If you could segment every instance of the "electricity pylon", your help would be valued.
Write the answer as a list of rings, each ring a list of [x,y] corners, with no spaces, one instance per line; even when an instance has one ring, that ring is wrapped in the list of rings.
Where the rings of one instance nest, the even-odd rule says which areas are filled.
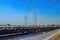
[[[37,16],[35,12],[34,14],[34,24],[36,27],[37,23]]]
[[[27,26],[27,15],[25,15],[25,26]]]

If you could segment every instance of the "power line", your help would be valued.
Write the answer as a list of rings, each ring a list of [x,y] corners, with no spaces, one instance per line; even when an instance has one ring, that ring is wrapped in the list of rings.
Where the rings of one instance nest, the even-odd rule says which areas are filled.
[[[48,6],[47,8],[44,8],[43,12],[46,12],[48,8],[49,8],[54,5],[54,4],[56,1],[57,0],[53,0]]]
[[[28,18],[28,13],[31,1],[32,0],[28,0],[27,7],[26,14],[25,15],[25,19],[24,17],[25,21],[25,25],[26,27],[28,23],[28,19],[27,16]]]
[[[27,10],[26,13],[28,14],[29,9],[31,4],[31,0],[28,0],[27,6]]]
[[[37,3],[37,0],[33,0],[32,3],[31,7],[30,5],[30,11],[31,9],[30,13],[31,12]],[[34,12],[35,12],[35,11],[34,10]]]

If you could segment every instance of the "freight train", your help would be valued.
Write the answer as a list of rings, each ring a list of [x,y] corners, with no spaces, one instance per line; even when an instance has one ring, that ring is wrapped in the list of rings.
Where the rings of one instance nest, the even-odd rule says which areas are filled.
[[[3,35],[9,34],[18,33],[22,35],[23,34],[29,34],[41,32],[46,32],[58,29],[60,29],[60,27],[39,27],[41,26],[38,27],[34,26],[36,27],[32,26],[34,27],[0,27],[0,36]]]

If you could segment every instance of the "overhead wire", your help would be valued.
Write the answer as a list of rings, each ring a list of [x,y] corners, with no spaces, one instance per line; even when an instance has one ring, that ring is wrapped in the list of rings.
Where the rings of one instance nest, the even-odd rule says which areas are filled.
[[[48,7],[43,10],[44,13],[47,9],[49,9],[53,4],[54,6],[55,1],[51,1],[53,2],[49,4]],[[33,4],[32,8],[31,6],[31,11],[33,7],[35,5],[37,5],[37,7],[38,7],[40,3],[36,3],[36,0],[35,1],[34,3],[36,4]],[[35,24],[36,24],[36,16],[34,12],[35,18],[34,17],[35,22],[34,20]]]
[[[28,0],[27,7],[26,13],[28,14],[31,3],[31,0]]]
[[[37,3],[37,0],[33,0],[32,3],[31,7],[30,8],[30,12],[31,12],[36,9],[33,7],[35,7]],[[33,10],[33,8],[34,8],[34,9]]]
[[[32,0],[27,0],[27,8],[25,16],[24,20],[25,18],[25,26],[27,26],[28,22],[28,17],[27,19],[28,14],[31,1]]]
[[[47,11],[49,8],[53,6],[56,1],[57,0],[53,0],[48,6],[48,7],[43,10],[43,13]]]
[[[29,0],[28,2],[28,6],[27,4],[28,8],[27,6],[26,17],[29,11],[30,10],[32,10],[33,12],[33,7],[36,5],[38,5],[37,8],[39,5],[40,4],[36,1],[38,0],[33,0],[33,3],[32,0]],[[51,5],[55,2],[51,2],[53,3],[50,3],[48,7],[43,10],[44,11],[45,11],[51,6],[53,6]],[[32,3],[31,4],[31,2],[32,2]],[[30,12],[31,12],[32,11],[30,11]],[[27,19],[28,18],[26,18],[26,19]]]
[[[36,8],[34,8],[36,5],[37,4],[37,0],[34,0],[31,6],[30,9],[31,10],[30,13],[33,12],[33,10],[34,10],[33,16],[34,16],[34,25],[37,25],[37,15],[36,15],[35,10]],[[34,8],[34,9],[33,9]]]

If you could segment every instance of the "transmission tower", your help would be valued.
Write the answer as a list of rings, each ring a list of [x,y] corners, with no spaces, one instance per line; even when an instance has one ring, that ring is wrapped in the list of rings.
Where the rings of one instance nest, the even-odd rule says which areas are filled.
[[[34,15],[34,25],[37,25],[37,16],[35,12]]]
[[[27,26],[27,15],[25,15],[25,26]]]

